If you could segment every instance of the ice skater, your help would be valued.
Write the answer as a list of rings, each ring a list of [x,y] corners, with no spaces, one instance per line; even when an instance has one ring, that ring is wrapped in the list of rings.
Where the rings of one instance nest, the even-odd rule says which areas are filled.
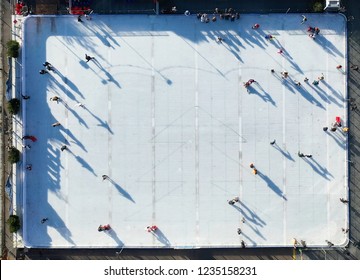
[[[54,71],[54,67],[51,65],[52,64],[46,61],[43,63],[44,68],[45,66],[46,68],[46,69],[50,71]]]
[[[301,157],[305,157],[305,155],[299,151],[298,152],[298,156]]]
[[[288,77],[288,72],[287,71],[283,71],[282,73],[281,71],[282,78],[284,79]]]
[[[46,70],[43,69],[39,71],[39,74],[44,75],[44,74],[48,74],[49,72]]]
[[[81,17],[83,16],[79,15],[78,16],[77,21],[79,22],[83,22],[82,18]]]
[[[221,43],[225,40],[221,37],[217,37],[216,40],[217,43]]]
[[[342,69],[342,65],[338,65],[335,67],[339,70]]]
[[[310,26],[309,26],[307,30],[307,32],[314,33],[315,32],[315,28]]]
[[[84,104],[79,102],[80,103],[75,104],[74,107],[78,107],[85,108],[85,105]]]
[[[314,85],[318,85],[319,83],[319,81],[317,80],[315,80],[311,83]]]
[[[318,77],[319,82],[320,80],[324,80],[324,75],[325,74],[321,73],[321,76]]]
[[[234,205],[235,203],[235,201],[233,200],[228,200],[228,204],[230,205]]]
[[[283,49],[279,49],[277,53],[279,54],[283,54]]]
[[[340,198],[340,201],[345,204],[348,203],[348,200],[344,199],[345,198]]]
[[[252,28],[253,29],[257,29],[261,26],[257,23],[253,25]]]
[[[62,124],[60,122],[56,122],[52,124],[52,127],[60,126]]]
[[[274,36],[270,35],[265,35],[265,39],[267,40],[271,40],[275,38]]]
[[[57,102],[61,100],[60,97],[56,96],[54,96],[50,98],[50,101],[54,101]]]
[[[41,222],[43,224],[50,219],[46,218],[48,217],[41,219],[40,223]]]
[[[304,82],[308,82],[309,80],[306,76],[304,79]]]
[[[32,142],[36,142],[37,140],[38,139],[34,136],[30,135],[26,135],[22,137],[22,140],[27,139],[31,140]]]
[[[29,145],[23,145],[21,146],[25,149],[31,149],[31,146]]]
[[[274,140],[270,142],[270,145],[274,145],[276,142],[275,138]]]
[[[352,65],[350,68],[355,71],[358,71],[359,68],[358,65]]]
[[[302,17],[302,19],[301,24],[305,23],[307,21],[307,17],[305,15],[301,15]]]
[[[30,99],[30,96],[21,94],[22,98],[25,100]]]
[[[238,235],[239,235],[243,232],[242,231],[239,227],[237,230]]]
[[[154,232],[159,228],[155,225],[151,225],[153,226],[147,226],[146,228],[147,232],[150,232],[148,233],[153,232]]]
[[[95,59],[95,57],[92,57],[86,54],[85,55],[86,63],[90,61],[91,60]]]
[[[62,152],[65,150],[67,150],[67,146],[65,145],[64,145],[60,148]]]
[[[85,10],[84,15],[86,20],[91,20],[92,19],[90,15],[93,13],[93,10],[90,9],[86,11]]]
[[[246,246],[245,242],[243,241],[245,240],[241,240],[241,248],[245,248]]]
[[[109,177],[108,175],[107,175],[102,175],[102,177],[103,181],[110,178]]]
[[[111,226],[108,224],[104,225],[99,225],[98,230],[99,232],[103,231],[107,231],[111,229]]]

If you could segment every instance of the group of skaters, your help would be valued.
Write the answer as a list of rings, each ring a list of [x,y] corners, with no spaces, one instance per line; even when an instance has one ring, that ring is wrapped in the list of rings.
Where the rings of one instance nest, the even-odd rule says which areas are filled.
[[[216,8],[214,12],[211,16],[205,13],[198,13],[197,18],[204,23],[215,22],[217,19],[234,21],[240,18],[240,14],[231,8],[223,10]],[[43,63],[44,68],[39,71],[40,74],[46,74],[50,71],[55,71],[55,68],[47,61]],[[320,32],[320,28],[310,26],[306,29],[312,39],[314,39]],[[336,122],[332,123],[330,130],[334,132],[340,127],[342,127],[341,122],[337,120]],[[109,231],[112,227],[108,224],[98,226],[98,232]],[[157,225],[146,226],[146,231],[150,233],[155,233],[158,229]],[[248,81],[243,83],[244,87],[249,88],[252,84],[257,82],[253,79],[249,79]],[[314,85],[318,85],[320,81],[324,79],[324,75],[322,74],[318,78],[311,83]],[[169,10],[162,10],[162,13],[176,13],[177,11],[176,7],[173,7]],[[239,197],[228,200],[228,204],[233,205],[239,201]],[[30,135],[22,138],[24,140],[29,139],[34,142],[37,141],[36,137]],[[297,156],[311,158],[312,154],[304,154],[299,151]],[[281,75],[283,79],[287,79],[289,75],[287,71],[282,71]],[[96,58],[85,54],[86,63]],[[264,36],[266,40],[271,40],[275,38],[273,35],[269,34]],[[253,163],[251,163],[250,166],[256,176],[258,172]],[[49,99],[57,102],[61,100],[57,95]],[[251,28],[256,30],[260,28],[260,24],[256,23]],[[303,14],[301,24],[305,23],[307,19]],[[354,110],[358,107],[356,105],[353,101],[351,109]],[[91,19],[88,13],[84,13],[85,19]],[[221,43],[224,39],[220,37],[217,37],[217,42]],[[349,201],[340,197],[341,203],[346,203]],[[241,242],[241,247],[245,248],[246,244],[242,239]],[[49,218],[42,218],[41,223],[47,222]],[[53,127],[61,125],[58,121],[52,125]],[[26,169],[30,170],[32,169],[31,165],[27,164]],[[109,178],[106,174],[101,177],[105,180]],[[61,147],[61,151],[62,151],[67,149],[66,145]],[[238,228],[237,233],[242,235],[242,230]],[[351,69],[358,70],[358,66],[352,66]],[[78,21],[82,23],[81,15],[78,16]],[[305,241],[301,240],[301,244],[306,247]],[[309,78],[305,77],[303,82],[308,82]],[[347,132],[349,128],[345,127],[342,131]],[[281,48],[278,53],[283,55],[283,51]],[[186,11],[185,15],[190,15],[190,11]],[[342,65],[338,65],[336,69],[341,69]],[[324,127],[323,130],[327,131],[329,127]],[[275,144],[275,140],[269,143],[272,145]],[[270,72],[274,73],[276,71],[272,68]],[[26,145],[22,147],[30,148],[30,145]],[[294,81],[300,87],[300,82]],[[299,243],[295,241],[294,246]],[[245,222],[244,217],[242,222]]]
[[[215,8],[214,13],[210,16],[206,13],[197,13],[197,17],[201,22],[205,23],[209,23],[210,21],[215,22],[216,22],[218,18],[221,20],[227,20],[234,21],[240,19],[240,14],[237,12],[232,8],[227,8],[223,10],[221,10],[217,8]]]

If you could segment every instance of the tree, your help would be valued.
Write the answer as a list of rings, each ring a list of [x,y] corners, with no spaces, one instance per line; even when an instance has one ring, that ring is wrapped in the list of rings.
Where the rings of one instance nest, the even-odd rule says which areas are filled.
[[[20,108],[20,100],[16,98],[11,99],[8,103],[8,106],[7,107],[10,114],[15,115],[19,112]]]
[[[10,215],[10,216],[7,221],[7,224],[9,224],[11,234],[12,233],[17,232],[20,228],[20,218],[16,215]]]
[[[317,1],[317,3],[316,1],[313,5],[313,11],[316,12],[323,12],[324,10],[324,6],[322,2]]]
[[[14,147],[11,147],[9,151],[8,159],[11,164],[17,163],[20,159],[20,151]]]
[[[9,40],[6,45],[7,49],[7,55],[10,57],[17,58],[19,55],[19,51],[20,45],[17,41],[13,40]]]

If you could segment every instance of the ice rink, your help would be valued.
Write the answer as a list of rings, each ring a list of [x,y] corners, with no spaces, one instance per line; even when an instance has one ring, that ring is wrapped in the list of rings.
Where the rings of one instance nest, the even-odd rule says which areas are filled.
[[[305,241],[308,246],[327,246],[327,240],[338,246],[346,245],[348,237],[348,205],[339,199],[348,199],[347,136],[340,127],[333,133],[329,129],[337,116],[341,118],[343,127],[347,125],[347,66],[346,21],[340,14],[309,14],[307,22],[301,24],[301,14],[272,14],[268,15],[243,15],[234,22],[219,19],[215,22],[201,23],[195,16],[173,15],[94,15],[92,20],[80,22],[73,16],[30,16],[25,19],[22,51],[23,91],[32,98],[23,102],[24,134],[37,136],[38,141],[24,140],[32,149],[24,149],[23,230],[25,245],[29,247],[163,247],[186,248],[211,247],[239,247],[242,239],[248,247],[293,246],[294,238]],[[57,70],[43,75],[39,74],[46,60]],[[314,39],[308,37],[308,26],[321,28],[320,34]],[[112,229],[106,232],[97,232],[100,224],[110,224]],[[158,225],[158,230],[151,234],[144,229],[150,225]],[[247,88],[242,84],[250,79],[257,81]],[[235,197],[241,198],[233,206],[227,202]],[[85,53],[96,58],[86,63]],[[289,78],[281,78],[281,71],[289,72]],[[60,96],[60,102],[50,101],[53,96]],[[254,23],[261,24],[259,29],[251,29]],[[264,39],[269,33],[276,38],[270,40]],[[324,74],[318,85],[311,84]],[[215,42],[217,37],[225,39],[222,43]],[[259,172],[254,175],[251,162]],[[51,127],[54,122],[60,122],[61,126]],[[298,152],[313,156],[299,157]],[[28,164],[32,165],[31,171],[24,168]],[[103,181],[102,174],[110,177]]]

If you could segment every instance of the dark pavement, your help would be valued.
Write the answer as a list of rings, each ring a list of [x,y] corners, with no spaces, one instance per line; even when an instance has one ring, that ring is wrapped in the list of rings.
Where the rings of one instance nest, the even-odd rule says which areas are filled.
[[[170,250],[135,250],[125,249],[120,253],[119,249],[43,249],[20,249],[16,250],[9,248],[19,258],[38,259],[137,259],[234,259],[263,260],[282,259],[293,259],[294,252],[292,248],[225,249]],[[302,258],[316,260],[331,259],[335,260],[348,259],[360,259],[360,248],[359,244],[360,236],[360,144],[360,89],[359,85],[360,71],[356,71],[349,68],[349,76],[348,83],[349,97],[358,102],[359,109],[353,111],[349,110],[350,124],[349,142],[350,192],[349,214],[350,218],[350,239],[349,246],[342,249],[334,248],[302,249]],[[299,0],[295,1],[275,0],[242,1],[220,0],[204,1],[196,0],[160,0],[160,9],[176,6],[180,14],[189,9],[192,13],[200,12],[213,11],[215,7],[222,9],[231,7],[242,13],[270,13],[274,12],[285,13],[290,8],[289,13],[304,13],[312,11],[313,0]],[[347,10],[343,13],[348,17],[348,37],[349,65],[360,65],[360,0],[343,0],[342,5]],[[134,12],[155,9],[154,0],[93,0],[95,13],[113,13]],[[36,8],[36,1],[46,2],[46,0],[30,0],[31,4]],[[301,259],[301,251],[296,250],[296,259]],[[63,9],[64,1],[59,0],[59,8]]]

